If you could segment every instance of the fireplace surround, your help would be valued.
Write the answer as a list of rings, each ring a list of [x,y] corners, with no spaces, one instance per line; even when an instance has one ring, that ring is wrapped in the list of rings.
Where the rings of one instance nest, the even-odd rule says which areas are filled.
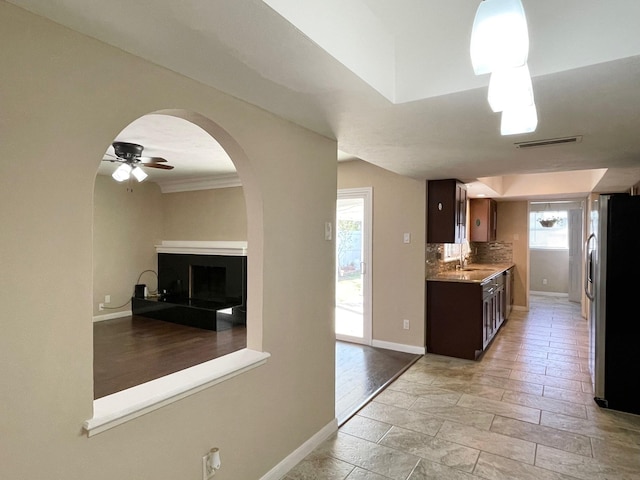
[[[229,328],[235,324],[246,324],[247,259],[245,242],[165,242],[156,247],[158,267],[158,296],[132,299],[132,314],[212,330],[220,330]]]

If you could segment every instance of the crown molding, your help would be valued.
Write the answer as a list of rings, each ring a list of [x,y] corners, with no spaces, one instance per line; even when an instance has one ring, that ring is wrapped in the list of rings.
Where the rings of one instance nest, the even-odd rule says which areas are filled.
[[[225,188],[242,186],[240,178],[237,174],[233,174],[204,177],[200,177],[189,179],[161,181],[157,182],[160,187],[162,193],[173,193],[191,191]]]

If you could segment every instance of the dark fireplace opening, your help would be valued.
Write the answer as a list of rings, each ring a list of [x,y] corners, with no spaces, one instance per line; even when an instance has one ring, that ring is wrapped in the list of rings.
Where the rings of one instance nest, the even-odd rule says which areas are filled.
[[[225,302],[226,298],[226,267],[190,265],[190,292],[189,296],[192,300],[196,300],[216,302]]]

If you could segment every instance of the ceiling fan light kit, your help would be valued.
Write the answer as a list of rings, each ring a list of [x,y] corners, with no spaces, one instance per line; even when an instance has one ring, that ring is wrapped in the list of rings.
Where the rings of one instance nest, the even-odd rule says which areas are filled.
[[[166,159],[158,157],[143,157],[142,154],[144,147],[138,144],[126,142],[114,142],[112,146],[115,154],[115,158],[105,158],[104,161],[117,162],[122,163],[112,174],[112,178],[120,183],[130,179],[132,175],[139,183],[143,181],[149,176],[142,167],[148,167],[169,170],[175,168],[171,165],[165,164]],[[107,153],[108,156],[113,156],[111,155]]]
[[[537,127],[538,120],[533,95],[533,91],[530,73],[527,65],[529,45],[528,31],[525,13],[521,0],[483,0],[477,8],[472,29],[470,51],[472,66],[476,75],[491,74],[488,96],[490,106],[493,112],[502,112],[501,125],[501,135],[508,135],[533,132]]]
[[[123,163],[112,173],[112,178],[119,182],[122,182],[129,179],[132,168],[129,164]]]
[[[144,181],[148,176],[139,166],[136,166],[132,171],[133,176],[140,182]]]

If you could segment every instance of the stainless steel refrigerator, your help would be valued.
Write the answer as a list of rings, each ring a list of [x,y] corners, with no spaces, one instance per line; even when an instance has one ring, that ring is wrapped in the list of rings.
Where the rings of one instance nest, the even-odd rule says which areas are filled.
[[[599,195],[593,204],[590,221],[591,231],[585,246],[586,263],[585,290],[590,301],[589,318],[590,344],[590,356],[589,361],[595,401],[601,407],[640,415],[640,247],[640,197],[623,194]]]

